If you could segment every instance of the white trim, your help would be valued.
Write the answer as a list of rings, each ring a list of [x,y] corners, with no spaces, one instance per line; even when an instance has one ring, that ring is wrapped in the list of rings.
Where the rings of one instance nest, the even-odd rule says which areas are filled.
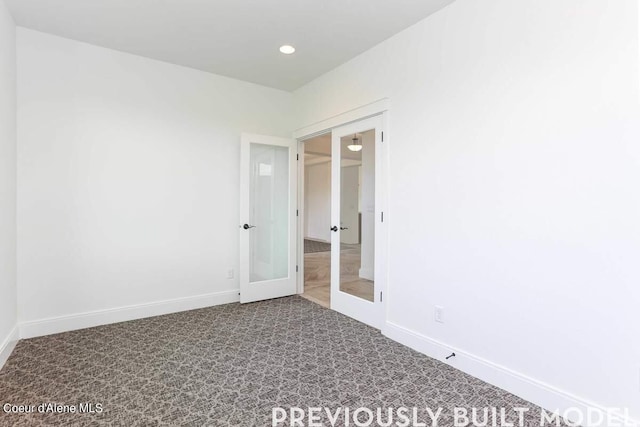
[[[298,267],[296,279],[296,289],[298,294],[304,294],[304,274],[305,264],[304,253],[305,225],[304,221],[305,211],[305,147],[303,141],[297,140],[297,154],[298,158],[297,165],[297,181],[298,187],[297,200],[296,237],[296,264]]]
[[[298,129],[293,132],[293,137],[300,141],[314,137],[328,132],[333,128],[349,124],[353,122],[361,120],[378,115],[389,110],[390,102],[388,98],[384,98],[351,110],[350,110],[324,120],[303,127]]]
[[[330,240],[326,240],[317,238],[307,237],[303,237],[303,240],[308,240],[317,242],[321,243],[325,243],[330,244],[331,242]]]
[[[557,411],[562,414],[569,408],[576,408],[584,414],[594,410],[601,411],[617,421],[616,425],[639,427],[640,422],[611,411],[611,410],[586,399],[573,395],[548,384],[454,347],[449,346],[439,341],[398,325],[387,321],[381,333],[386,336],[417,351],[449,365],[483,381],[505,390],[550,412]],[[584,425],[583,427],[608,427],[605,420],[603,424]],[[454,351],[455,357],[448,360],[444,359]]]
[[[298,153],[304,160],[304,141],[314,137],[328,133],[333,134],[335,129],[378,116],[380,117],[381,123],[380,129],[376,130],[376,141],[378,137],[378,132],[386,133],[382,146],[383,150],[376,154],[376,176],[380,175],[380,181],[385,185],[378,185],[378,178],[376,178],[376,211],[385,212],[384,234],[376,230],[376,276],[378,281],[382,282],[381,290],[383,295],[387,295],[388,285],[388,266],[389,258],[387,246],[388,241],[389,209],[388,205],[389,135],[389,120],[390,98],[383,98],[378,100],[295,130],[292,135],[298,142]],[[299,174],[298,183],[300,189],[298,193],[299,197],[298,239],[298,263],[300,267],[297,278],[297,285],[298,293],[304,293],[304,252],[303,248],[304,232],[304,161],[300,161],[298,168]],[[387,299],[383,298],[381,302],[381,313],[378,325],[383,325],[387,317]],[[384,260],[378,263],[378,256]],[[374,298],[379,298],[376,294]]]
[[[0,346],[0,370],[2,368],[10,356],[14,349],[19,339],[19,332],[18,327],[16,324],[5,339]]]
[[[89,312],[19,323],[20,338],[30,338],[115,323],[185,311],[235,302],[239,302],[239,290],[231,290],[195,296],[175,299]]]

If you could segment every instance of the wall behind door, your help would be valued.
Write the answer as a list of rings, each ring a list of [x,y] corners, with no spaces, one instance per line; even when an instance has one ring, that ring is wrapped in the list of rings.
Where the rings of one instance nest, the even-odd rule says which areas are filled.
[[[307,238],[329,242],[331,237],[330,235],[331,193],[331,162],[323,163],[305,166],[305,237]]]
[[[340,231],[340,239],[341,243],[350,244],[359,244],[359,178],[360,166],[341,166],[340,197],[340,222],[339,226],[346,229]]]
[[[227,279],[228,269],[238,270],[239,140],[242,131],[290,137],[291,95],[285,92],[24,29],[18,29],[18,125],[20,139],[18,153],[18,259],[20,320],[24,322],[170,300],[222,293],[237,297],[238,279]]]

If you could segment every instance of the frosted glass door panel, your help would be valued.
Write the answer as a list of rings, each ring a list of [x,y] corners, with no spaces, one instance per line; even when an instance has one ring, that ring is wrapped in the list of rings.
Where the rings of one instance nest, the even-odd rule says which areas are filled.
[[[258,282],[286,278],[289,271],[289,194],[289,147],[250,143],[250,224],[256,228],[251,228],[250,243],[250,282]]]

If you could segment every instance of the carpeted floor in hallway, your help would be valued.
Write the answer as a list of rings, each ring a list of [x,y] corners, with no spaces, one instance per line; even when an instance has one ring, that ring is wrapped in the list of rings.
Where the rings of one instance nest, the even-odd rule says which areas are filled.
[[[104,411],[98,414],[6,414],[0,410],[0,426],[99,425],[271,426],[272,407],[319,407],[380,408],[417,407],[421,421],[429,420],[425,409],[443,407],[438,426],[453,426],[452,407],[530,407],[525,426],[539,426],[539,409],[514,396],[384,337],[379,331],[297,296],[244,305],[232,304],[115,324],[20,341],[0,374],[0,403],[35,405],[45,402],[56,402],[61,404],[100,403]],[[515,414],[508,412],[509,420],[517,420]],[[335,425],[345,425],[340,417]],[[325,425],[331,425],[323,415]]]

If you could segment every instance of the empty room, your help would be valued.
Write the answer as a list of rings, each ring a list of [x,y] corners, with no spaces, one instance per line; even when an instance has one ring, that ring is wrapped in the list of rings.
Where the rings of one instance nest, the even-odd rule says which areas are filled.
[[[164,0],[0,0],[0,426],[263,426],[532,427],[537,426],[640,427],[640,6],[637,0]]]

